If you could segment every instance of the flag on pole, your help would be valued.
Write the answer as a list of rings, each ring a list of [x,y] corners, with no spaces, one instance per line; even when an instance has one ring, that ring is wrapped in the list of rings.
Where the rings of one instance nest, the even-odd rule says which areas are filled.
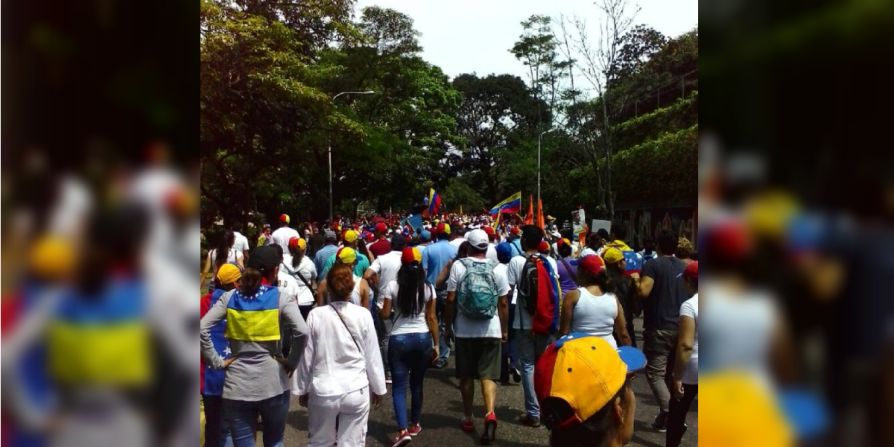
[[[499,227],[499,224],[503,213],[498,213],[493,225],[493,227],[496,231]]]
[[[543,210],[542,199],[538,199],[537,221],[537,225],[542,229],[545,230],[545,222]]]
[[[428,207],[429,215],[437,215],[439,211],[441,204],[441,199],[438,193],[432,188],[430,188],[430,193],[428,199]]]
[[[530,225],[534,223],[533,199],[533,198],[532,194],[529,197],[529,205],[527,213],[524,219],[524,223],[527,225]]]
[[[495,215],[499,213],[519,213],[521,206],[521,192],[518,192],[500,202],[489,210],[490,215]]]

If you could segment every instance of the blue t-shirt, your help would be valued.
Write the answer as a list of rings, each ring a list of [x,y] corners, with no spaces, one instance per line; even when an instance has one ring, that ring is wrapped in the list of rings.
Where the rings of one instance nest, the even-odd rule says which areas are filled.
[[[427,281],[434,286],[439,274],[446,264],[455,258],[458,249],[445,240],[441,240],[436,243],[427,246],[423,253],[422,264],[426,272]]]
[[[563,296],[569,292],[578,288],[578,286],[575,279],[579,262],[579,260],[570,258],[563,260],[561,259],[557,261],[557,266],[561,291]],[[566,262],[571,271],[566,268]]]
[[[317,273],[322,271],[328,258],[335,254],[338,249],[336,245],[329,244],[323,247],[318,250],[314,257],[314,262]]]

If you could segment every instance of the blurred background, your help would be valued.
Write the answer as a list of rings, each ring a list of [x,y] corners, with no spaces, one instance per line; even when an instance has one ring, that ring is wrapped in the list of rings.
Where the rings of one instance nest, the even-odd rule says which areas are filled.
[[[2,27],[2,444],[92,446],[115,445],[198,445],[198,346],[196,338],[198,318],[198,2],[97,0],[81,2],[43,1],[3,1]]]
[[[700,371],[700,441],[708,445],[894,445],[894,428],[890,422],[894,407],[894,300],[890,282],[894,276],[894,169],[889,132],[892,95],[888,65],[894,52],[894,2],[857,0],[775,2],[727,0],[700,3],[700,81],[703,93],[700,105],[699,212],[699,250],[706,269],[702,289],[705,322],[699,321],[703,366]]]

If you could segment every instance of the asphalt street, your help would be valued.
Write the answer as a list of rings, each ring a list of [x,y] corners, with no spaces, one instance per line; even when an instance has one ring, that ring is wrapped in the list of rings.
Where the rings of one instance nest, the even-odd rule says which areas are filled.
[[[466,446],[478,445],[483,422],[483,401],[480,394],[480,387],[476,390],[475,419],[476,432],[464,433],[459,426],[463,410],[457,381],[454,377],[453,360],[452,356],[450,364],[442,370],[429,369],[425,378],[423,411],[421,421],[423,430],[410,445],[419,447]],[[522,387],[512,382],[509,386],[498,386],[496,412],[499,422],[496,442],[492,445],[503,446],[528,447],[548,446],[548,431],[545,427],[531,428],[522,425],[515,421],[524,411]],[[652,430],[649,425],[659,411],[644,375],[640,373],[634,378],[634,389],[637,401],[634,435],[631,446],[657,447],[665,445],[665,434]],[[371,411],[368,427],[367,447],[390,447],[392,437],[397,434],[389,385],[389,394],[384,398],[380,407]],[[302,446],[307,444],[307,410],[298,404],[297,398],[293,397],[285,435],[285,446]],[[697,446],[698,400],[696,400],[687,417],[688,432],[684,435],[682,446]],[[641,320],[637,318],[636,325],[641,348]]]

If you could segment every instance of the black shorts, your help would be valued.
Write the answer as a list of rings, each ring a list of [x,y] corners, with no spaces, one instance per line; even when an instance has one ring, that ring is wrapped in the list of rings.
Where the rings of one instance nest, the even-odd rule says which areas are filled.
[[[461,379],[488,379],[496,381],[500,376],[501,340],[494,338],[456,338],[455,343],[456,356],[455,360],[456,378]]]

